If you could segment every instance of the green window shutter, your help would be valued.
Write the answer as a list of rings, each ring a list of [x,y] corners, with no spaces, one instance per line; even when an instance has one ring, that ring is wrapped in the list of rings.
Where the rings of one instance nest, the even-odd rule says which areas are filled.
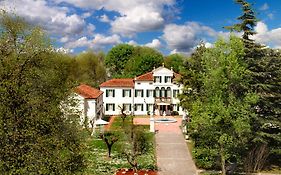
[[[115,111],[115,104],[113,104],[113,111]]]
[[[143,104],[141,104],[141,111],[143,111]]]
[[[115,90],[113,90],[113,97],[115,97]]]
[[[123,88],[122,93],[122,97],[125,97],[125,90]]]
[[[149,97],[149,90],[147,90],[146,93],[146,97]]]
[[[129,111],[133,110],[130,108],[132,107],[130,103],[129,106]]]
[[[141,97],[144,97],[144,92],[145,91],[141,90]]]
[[[108,104],[106,104],[106,111],[108,111]]]
[[[106,97],[108,97],[108,93],[109,93],[107,89],[106,91]]]
[[[137,97],[137,90],[135,90],[135,97]]]
[[[131,90],[129,90],[129,97],[131,97]]]

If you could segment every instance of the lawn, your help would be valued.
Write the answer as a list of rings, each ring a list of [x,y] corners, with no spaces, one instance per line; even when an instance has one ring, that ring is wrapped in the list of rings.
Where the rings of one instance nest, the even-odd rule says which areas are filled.
[[[122,142],[122,138],[124,134],[123,129],[122,131],[123,126],[121,118],[115,118],[114,122],[109,130],[116,132],[120,137],[117,143],[114,144],[112,148],[111,158],[107,158],[107,150],[106,145],[103,140],[92,137],[87,133],[85,132],[84,136],[86,141],[85,142],[85,155],[87,166],[86,171],[85,169],[85,174],[98,175],[111,175],[115,173],[117,169],[124,168],[131,168],[127,162],[125,157],[121,153]],[[139,169],[156,169],[155,146],[154,134],[149,132],[149,126],[137,126],[144,130],[147,137],[149,141],[149,150],[143,155],[138,158]],[[132,118],[127,118],[124,125],[128,124]]]

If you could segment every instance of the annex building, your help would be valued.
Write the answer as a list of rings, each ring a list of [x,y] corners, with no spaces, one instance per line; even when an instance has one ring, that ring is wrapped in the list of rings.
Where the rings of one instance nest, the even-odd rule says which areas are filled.
[[[104,115],[117,115],[121,114],[121,108],[125,108],[126,113],[136,115],[146,115],[152,112],[156,115],[171,115],[173,111],[177,111],[181,116],[183,112],[182,109],[179,105],[179,101],[176,96],[181,92],[182,85],[178,84],[175,80],[181,76],[176,73],[171,69],[165,68],[163,64],[163,66],[153,70],[152,71],[134,78],[128,79],[112,79],[105,82],[100,85],[100,89],[103,93]]]

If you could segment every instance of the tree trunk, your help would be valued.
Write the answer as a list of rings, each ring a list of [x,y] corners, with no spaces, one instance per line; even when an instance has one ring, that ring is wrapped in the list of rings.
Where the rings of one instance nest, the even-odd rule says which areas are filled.
[[[225,160],[224,149],[222,145],[221,146],[220,151],[221,161],[221,165],[222,175],[226,175]]]
[[[108,148],[108,158],[111,158],[111,154],[112,144],[111,144],[107,146]]]

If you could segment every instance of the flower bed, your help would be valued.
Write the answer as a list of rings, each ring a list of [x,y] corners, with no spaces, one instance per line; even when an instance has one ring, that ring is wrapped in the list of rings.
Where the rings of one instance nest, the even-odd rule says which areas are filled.
[[[157,175],[157,172],[152,170],[139,170],[136,172],[135,173],[133,169],[122,169],[118,170],[115,174],[116,175]]]

